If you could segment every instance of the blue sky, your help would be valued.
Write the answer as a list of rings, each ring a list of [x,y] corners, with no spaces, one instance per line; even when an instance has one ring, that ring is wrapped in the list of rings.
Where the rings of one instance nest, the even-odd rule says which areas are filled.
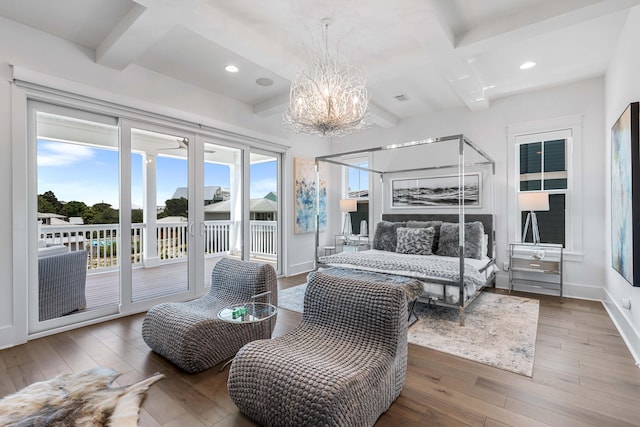
[[[90,206],[94,204],[103,202],[111,204],[114,208],[118,208],[118,151],[89,147],[81,145],[42,140],[38,140],[37,154],[38,158],[38,195],[52,190],[60,201],[81,201]],[[164,201],[172,196],[176,188],[188,186],[187,164],[185,160],[163,157],[157,157],[157,203],[164,206]],[[251,165],[251,198],[263,197],[271,191],[276,192],[277,178],[276,161]],[[143,188],[142,155],[133,153],[132,158],[132,204],[134,208],[142,206]],[[205,176],[205,186],[219,186],[229,189],[230,177],[229,166],[206,163],[204,172]]]

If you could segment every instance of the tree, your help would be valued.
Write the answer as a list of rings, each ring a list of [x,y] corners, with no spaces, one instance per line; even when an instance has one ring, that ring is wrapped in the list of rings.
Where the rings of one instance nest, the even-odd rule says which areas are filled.
[[[166,200],[165,205],[164,213],[168,216],[177,216],[188,217],[188,200],[183,197],[176,199],[170,199]]]
[[[70,217],[83,217],[84,218],[86,211],[88,207],[84,202],[78,201],[72,201],[65,203],[62,207],[61,211],[63,216]]]
[[[51,213],[62,214],[62,203],[60,202],[52,191],[46,191],[44,194],[38,195],[38,212],[45,213]]]
[[[94,224],[115,224],[119,222],[119,215],[118,211],[112,208],[111,204],[105,203],[97,203],[90,208],[87,213],[87,223]]]
[[[131,222],[134,223],[143,223],[144,221],[143,214],[143,210],[141,209],[132,209],[131,216]]]

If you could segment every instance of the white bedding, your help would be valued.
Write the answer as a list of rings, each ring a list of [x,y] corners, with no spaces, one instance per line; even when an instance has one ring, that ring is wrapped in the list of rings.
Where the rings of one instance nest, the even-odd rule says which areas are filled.
[[[436,280],[459,281],[459,258],[433,255],[412,255],[376,250],[369,250],[353,253],[341,253],[318,258],[321,263],[336,267],[349,268],[419,278],[424,284],[424,291],[421,299],[434,299],[450,303],[457,304],[459,300],[459,287],[455,285],[446,285],[432,282]],[[491,275],[498,268],[486,257],[482,259],[465,259],[465,272],[464,276],[465,288],[465,300],[476,292],[478,288],[484,286]],[[490,266],[483,271],[479,271],[488,265]]]

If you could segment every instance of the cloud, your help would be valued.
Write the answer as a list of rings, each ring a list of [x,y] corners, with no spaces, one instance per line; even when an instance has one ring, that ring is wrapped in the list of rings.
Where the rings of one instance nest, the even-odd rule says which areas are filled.
[[[277,192],[277,178],[267,178],[259,180],[250,180],[250,198],[262,198],[272,191],[275,193]]]
[[[43,166],[64,167],[79,163],[93,158],[95,153],[93,148],[74,144],[66,144],[54,142],[39,142],[38,147],[38,151],[37,162],[38,166]]]

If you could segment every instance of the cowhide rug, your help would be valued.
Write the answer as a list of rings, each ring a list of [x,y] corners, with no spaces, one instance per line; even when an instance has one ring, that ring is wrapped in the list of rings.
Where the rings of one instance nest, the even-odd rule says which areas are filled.
[[[116,386],[112,383],[120,374],[111,368],[98,367],[80,373],[59,375],[51,380],[35,383],[0,400],[0,426],[21,427],[43,426],[50,427],[128,427],[137,425],[139,408],[150,386],[165,376],[158,374],[132,385],[122,387]]]

